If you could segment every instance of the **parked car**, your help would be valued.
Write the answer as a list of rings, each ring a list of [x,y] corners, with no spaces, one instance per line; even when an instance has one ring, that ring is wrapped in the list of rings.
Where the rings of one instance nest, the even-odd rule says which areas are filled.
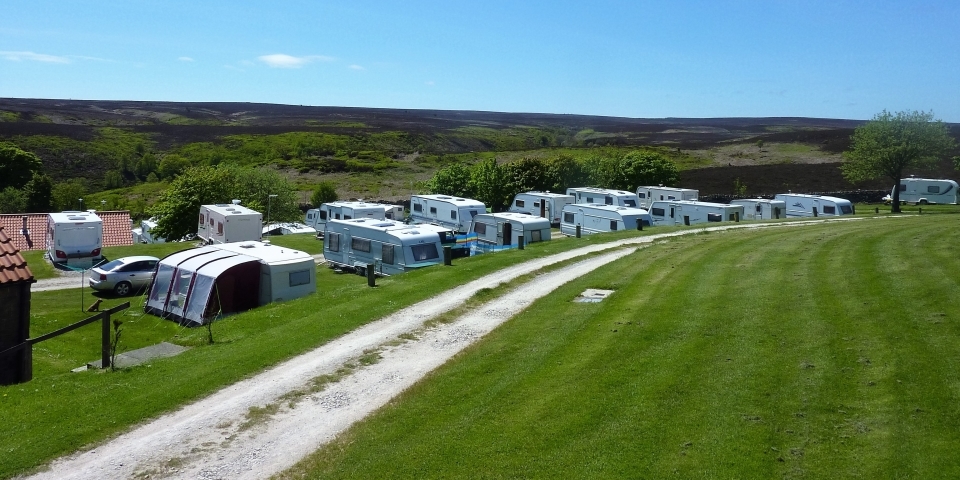
[[[138,291],[146,290],[152,282],[159,259],[151,256],[132,256],[117,259],[91,269],[89,283],[91,288],[101,291],[111,291],[120,296],[125,296]]]

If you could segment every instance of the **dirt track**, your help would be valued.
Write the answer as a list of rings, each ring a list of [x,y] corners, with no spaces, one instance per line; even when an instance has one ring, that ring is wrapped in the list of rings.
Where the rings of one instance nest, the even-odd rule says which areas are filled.
[[[96,448],[55,461],[48,470],[32,478],[198,478],[207,479],[264,478],[284,470],[372,412],[464,348],[561,285],[632,252],[636,246],[701,230],[679,232],[636,238],[592,246],[523,263],[486,276],[364,326],[336,340],[135,429]],[[495,286],[548,265],[605,250],[610,250],[538,277],[450,323],[425,329],[424,321],[455,308],[478,290]],[[377,350],[382,358],[377,363],[363,367],[314,394],[306,390],[314,378],[332,372],[372,350]],[[743,224],[703,229],[713,231],[743,228],[788,228],[834,221],[854,221],[863,219],[848,218],[771,224]],[[268,413],[251,423],[248,413],[255,408]],[[395,345],[398,335],[412,332],[417,338]]]

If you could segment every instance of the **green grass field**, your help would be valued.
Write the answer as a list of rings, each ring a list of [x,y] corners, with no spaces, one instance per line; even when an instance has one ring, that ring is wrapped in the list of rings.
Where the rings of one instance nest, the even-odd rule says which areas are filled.
[[[700,234],[643,249],[621,262],[574,281],[538,302],[378,412],[287,473],[285,478],[527,478],[838,478],[958,478],[960,470],[956,449],[960,442],[960,262],[955,243],[960,227],[954,216],[928,216],[920,218],[873,220],[799,228]],[[617,291],[603,304],[580,304],[569,301],[585,288],[609,288]]]

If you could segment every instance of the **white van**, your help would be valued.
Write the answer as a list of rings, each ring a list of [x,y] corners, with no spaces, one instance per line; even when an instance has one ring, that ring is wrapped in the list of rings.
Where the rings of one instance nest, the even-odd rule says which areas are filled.
[[[621,206],[635,208],[640,208],[640,203],[636,193],[624,191],[591,187],[572,187],[567,189],[567,194],[573,196],[576,204],[597,204]]]
[[[900,180],[899,186],[893,188],[899,188],[899,202],[913,203],[921,205],[926,204],[958,204],[957,198],[958,183],[952,180],[942,179],[906,178]],[[892,201],[894,193],[892,189],[889,198]]]
[[[362,218],[345,220],[329,220],[326,225],[323,255],[328,264],[353,270],[360,274],[365,274],[367,265],[373,265],[375,273],[379,275],[391,275],[441,263],[443,259],[443,246],[457,243],[453,230],[434,225],[409,225],[398,221]]]
[[[410,219],[413,224],[434,224],[449,228],[460,234],[464,234],[468,232],[472,221],[475,215],[486,212],[486,206],[478,200],[437,194],[425,194],[411,196]]]
[[[57,213],[48,213],[48,225],[46,237],[47,255],[52,262],[62,263],[79,268],[89,268],[102,259],[103,233],[103,223],[99,216],[90,211],[65,211]]]
[[[519,242],[519,238],[523,238],[525,244],[549,240],[551,239],[551,226],[549,220],[541,217],[522,213],[510,212],[502,213],[483,213],[475,216],[469,234],[477,234],[476,248],[472,249],[475,253],[504,248],[515,248]]]
[[[589,234],[634,229],[638,228],[638,221],[644,226],[652,225],[652,219],[646,210],[638,208],[599,204],[571,204],[564,207],[560,229],[561,234],[568,236],[576,236],[576,227],[581,226],[581,234]]]
[[[851,202],[845,199],[835,197],[804,194],[777,194],[774,200],[783,201],[786,205],[786,217],[795,217],[834,216],[846,215],[855,213],[854,208]]]
[[[560,224],[561,213],[565,205],[569,204],[576,203],[574,197],[570,195],[556,193],[535,191],[517,193],[507,212],[523,213],[538,216],[548,219],[551,225],[556,226]]]
[[[689,189],[659,186],[642,186],[637,189],[636,193],[639,199],[641,208],[649,209],[653,201],[662,200],[679,200],[694,201],[698,200],[699,191],[694,189]]]
[[[737,221],[743,217],[744,209],[742,205],[734,205],[695,201],[678,201],[654,201],[649,210],[655,226],[686,225],[713,222]]]
[[[777,219],[786,218],[786,205],[784,201],[765,199],[738,199],[730,202],[731,205],[741,205],[743,208],[743,219],[751,220],[772,219]]]

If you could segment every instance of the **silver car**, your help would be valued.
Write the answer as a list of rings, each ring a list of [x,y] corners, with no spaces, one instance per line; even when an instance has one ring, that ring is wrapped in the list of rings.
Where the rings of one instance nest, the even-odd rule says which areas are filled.
[[[91,269],[89,284],[91,288],[101,291],[111,291],[120,296],[125,296],[135,292],[147,290],[152,281],[159,259],[151,256],[132,256],[117,259]]]

